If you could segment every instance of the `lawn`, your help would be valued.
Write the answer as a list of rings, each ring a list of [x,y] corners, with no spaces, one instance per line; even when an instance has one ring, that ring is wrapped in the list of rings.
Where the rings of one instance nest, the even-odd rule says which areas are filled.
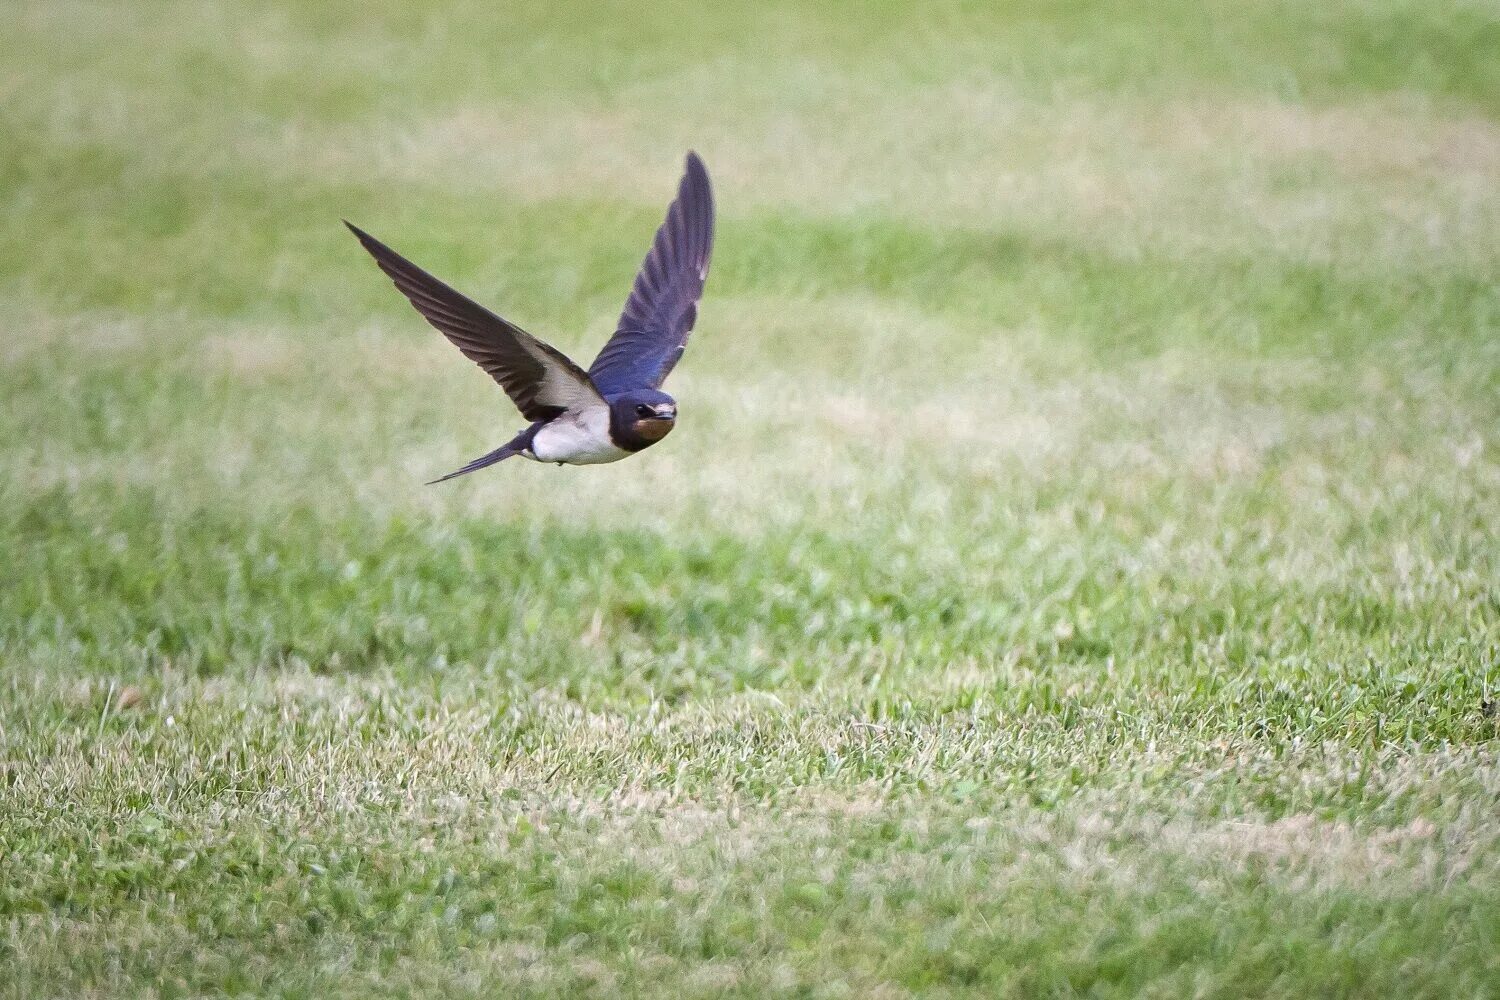
[[[1500,7],[1477,0],[769,4],[676,6],[19,0],[0,38],[0,995],[9,996],[966,995],[1499,997],[1500,982]],[[608,335],[690,147],[707,161],[720,207],[717,249],[693,344],[670,382],[683,416],[665,443],[618,465],[562,469],[517,461],[433,488],[421,484],[502,443],[523,425],[501,393],[409,309],[339,222],[346,217],[585,363]]]

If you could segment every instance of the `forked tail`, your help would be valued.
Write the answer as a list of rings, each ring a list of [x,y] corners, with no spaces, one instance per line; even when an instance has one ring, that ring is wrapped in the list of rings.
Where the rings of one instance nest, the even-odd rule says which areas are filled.
[[[487,454],[473,460],[461,468],[426,484],[433,485],[482,469],[524,452],[529,447],[534,436],[544,422],[538,422],[525,429],[508,443]]]

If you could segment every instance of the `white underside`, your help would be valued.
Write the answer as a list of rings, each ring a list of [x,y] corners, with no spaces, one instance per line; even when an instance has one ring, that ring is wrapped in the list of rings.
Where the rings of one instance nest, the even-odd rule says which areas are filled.
[[[630,453],[614,444],[609,437],[609,410],[602,406],[595,406],[579,411],[570,411],[555,419],[540,429],[533,439],[531,449],[523,454],[527,457],[540,462],[579,464],[600,464],[616,461],[625,457]]]

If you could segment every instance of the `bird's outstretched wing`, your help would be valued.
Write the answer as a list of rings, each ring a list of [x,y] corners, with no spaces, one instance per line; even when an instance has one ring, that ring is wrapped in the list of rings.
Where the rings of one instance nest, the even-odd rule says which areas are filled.
[[[609,340],[591,366],[589,374],[597,388],[607,396],[631,389],[659,387],[684,352],[707,276],[713,243],[714,207],[708,173],[699,157],[690,151],[677,194],[637,276],[613,337]]]
[[[564,354],[455,291],[355,226],[345,223],[383,270],[422,315],[466,356],[486,371],[503,388],[527,420],[550,419],[566,411],[605,404],[589,376]]]

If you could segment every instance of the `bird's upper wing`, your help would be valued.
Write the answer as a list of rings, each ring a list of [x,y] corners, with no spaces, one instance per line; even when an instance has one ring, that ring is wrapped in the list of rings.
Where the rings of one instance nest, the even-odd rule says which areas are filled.
[[[713,243],[714,207],[709,178],[700,157],[690,151],[677,194],[637,276],[614,335],[593,362],[589,374],[600,391],[609,396],[631,388],[658,388],[684,352],[707,276]]]
[[[583,409],[605,403],[588,375],[562,353],[460,294],[355,226],[345,222],[382,269],[419,312],[469,358],[486,371],[504,389],[527,420],[546,420],[570,409]]]

